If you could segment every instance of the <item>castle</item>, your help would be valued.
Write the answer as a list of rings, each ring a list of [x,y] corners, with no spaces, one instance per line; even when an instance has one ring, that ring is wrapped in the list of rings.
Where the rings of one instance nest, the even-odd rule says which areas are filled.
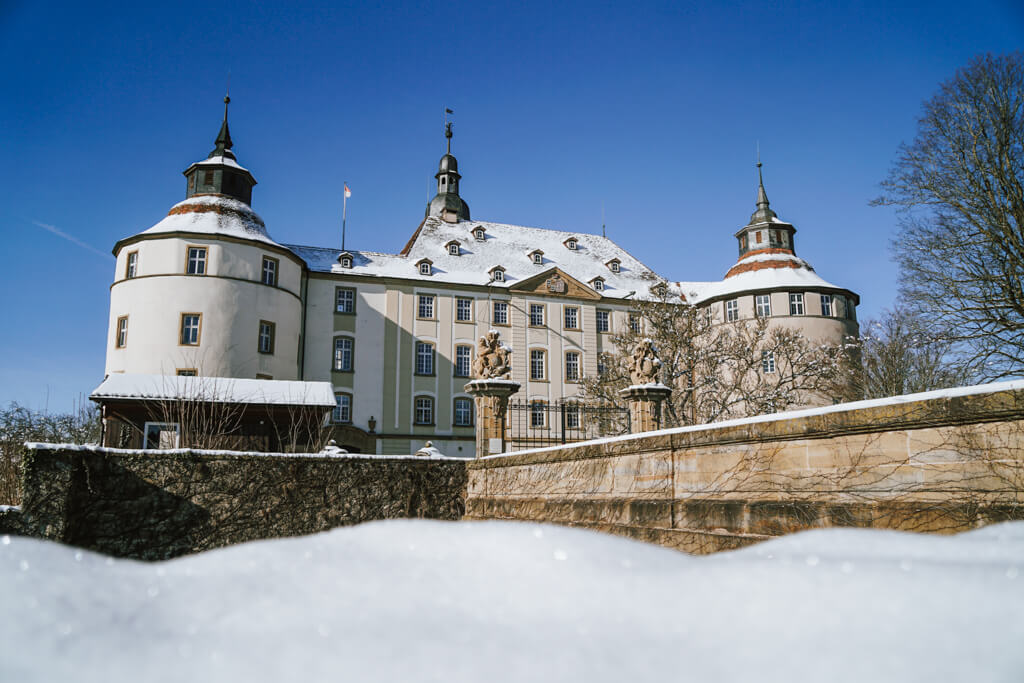
[[[460,191],[461,175],[451,149],[451,126],[447,126],[448,151],[438,163],[437,192],[405,247],[398,254],[288,244],[274,240],[251,206],[255,176],[239,163],[232,149],[226,98],[224,118],[212,153],[185,169],[186,197],[154,226],[117,242],[113,249],[117,262],[112,288],[105,374],[194,375],[262,380],[329,381],[336,397],[332,418],[337,441],[356,452],[409,454],[429,439],[448,456],[474,457],[474,405],[464,386],[471,376],[476,341],[493,328],[513,352],[512,379],[523,385],[518,398],[541,404],[575,396],[582,377],[599,372],[598,354],[612,349],[611,331],[636,322],[630,300],[669,283],[689,302],[707,308],[724,324],[760,315],[828,343],[856,333],[856,293],[823,280],[794,251],[795,226],[778,219],[760,182],[755,213],[736,234],[740,257],[720,282],[669,282],[604,236],[473,220]]]

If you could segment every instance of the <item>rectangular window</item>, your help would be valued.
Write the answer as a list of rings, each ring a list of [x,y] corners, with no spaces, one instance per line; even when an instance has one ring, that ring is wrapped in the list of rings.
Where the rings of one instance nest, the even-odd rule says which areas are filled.
[[[353,367],[353,353],[354,339],[346,337],[340,337],[334,339],[334,350],[333,367],[334,371],[351,372]]]
[[[145,422],[144,427],[144,434],[143,449],[173,449],[179,447],[179,437],[180,431],[178,423]]]
[[[417,318],[422,319],[434,319],[434,307],[435,299],[434,295],[420,294],[418,297]]]
[[[420,375],[434,375],[434,348],[433,344],[425,342],[416,342],[415,369],[415,374]]]
[[[353,314],[355,303],[355,290],[350,288],[336,288],[336,313]]]
[[[738,300],[734,299],[725,302],[725,318],[727,322],[733,322],[739,319],[738,308]]]
[[[530,351],[530,380],[541,380],[545,379],[545,362],[546,352],[543,350],[535,349]]]
[[[832,296],[828,294],[821,294],[820,297],[821,307],[821,311],[823,316],[831,317],[833,315],[832,310]]]
[[[579,406],[575,405],[564,405],[563,409],[565,412],[565,425],[566,429],[580,429],[580,413]]]
[[[804,306],[804,295],[801,293],[789,293],[790,315],[794,316],[799,315],[804,315],[805,311]]]
[[[530,314],[529,325],[535,327],[540,327],[544,326],[544,304],[530,304]]]
[[[115,344],[116,348],[124,348],[126,345],[127,338],[128,316],[122,316],[117,319],[117,325],[116,340]]]
[[[609,311],[597,310],[596,313],[596,322],[597,332],[610,332],[610,316]]]
[[[579,381],[580,377],[580,352],[570,351],[565,353],[565,380],[572,382]]]
[[[139,252],[135,251],[129,253],[127,256],[125,277],[128,279],[136,277],[137,273],[138,253]]]
[[[200,339],[201,314],[197,313],[181,313],[180,340],[180,345],[199,345]]]
[[[262,268],[262,275],[261,280],[263,284],[270,286],[277,286],[278,278],[278,260],[270,257],[263,257]]]
[[[543,428],[546,424],[546,403],[539,401],[531,402],[530,409],[530,426],[533,428]]]
[[[756,315],[759,317],[767,317],[771,316],[771,301],[769,293],[762,295],[756,295],[755,299],[756,301]]]
[[[508,325],[508,302],[500,301],[493,301],[493,309],[492,324],[501,325]]]
[[[186,274],[201,275],[205,274],[206,270],[207,251],[205,247],[188,247],[187,252]]]
[[[628,320],[629,329],[634,332],[640,332],[640,325],[639,316],[630,312]]]
[[[564,325],[565,329],[574,330],[579,329],[579,308],[574,306],[566,306],[564,309]]]
[[[271,322],[261,320],[259,324],[258,345],[258,349],[259,353],[268,354],[273,354],[274,350],[275,324]]]
[[[472,313],[472,306],[473,300],[468,298],[456,298],[456,321],[461,322],[471,322],[473,318]]]
[[[433,424],[433,398],[429,397],[416,397],[415,402],[415,424],[420,425],[429,425]]]
[[[775,357],[773,351],[762,351],[762,369],[765,374],[770,374],[775,373],[776,369]]]
[[[454,375],[458,377],[469,377],[471,370],[471,347],[464,345],[456,346]]]
[[[335,395],[335,407],[333,411],[332,418],[333,422],[340,423],[351,423],[351,417],[352,399],[351,395],[343,393],[339,393]]]
[[[454,426],[472,426],[472,399],[460,397],[454,399]]]
[[[179,368],[175,371],[177,376],[193,377],[198,375],[196,368]],[[256,377],[259,378],[259,376]]]

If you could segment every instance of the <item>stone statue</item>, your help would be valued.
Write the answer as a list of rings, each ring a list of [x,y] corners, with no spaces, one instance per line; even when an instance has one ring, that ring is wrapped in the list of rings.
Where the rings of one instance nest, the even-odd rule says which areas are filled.
[[[634,347],[630,364],[630,377],[633,385],[641,385],[657,383],[662,363],[657,357],[653,342],[649,339],[643,339]]]
[[[492,330],[478,340],[476,359],[474,363],[474,379],[509,379],[511,371],[511,351],[501,342],[497,331]]]

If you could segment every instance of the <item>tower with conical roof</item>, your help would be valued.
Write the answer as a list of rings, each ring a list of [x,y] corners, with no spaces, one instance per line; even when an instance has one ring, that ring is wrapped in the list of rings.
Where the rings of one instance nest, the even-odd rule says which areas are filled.
[[[184,172],[187,182],[186,197],[211,194],[228,196],[251,205],[252,188],[257,182],[250,172],[238,164],[236,157],[232,150],[233,143],[231,139],[228,123],[228,108],[230,98],[227,94],[224,99],[224,116],[221,128],[215,141],[215,146],[206,159],[192,164]]]
[[[738,241],[740,260],[752,252],[773,253],[787,253],[795,256],[794,236],[796,231],[794,226],[779,219],[775,211],[771,210],[764,186],[760,158],[757,163],[759,185],[757,195],[756,209],[750,218],[749,223],[734,234]]]
[[[456,159],[451,153],[452,125],[449,121],[445,127],[445,135],[447,139],[447,152],[440,160],[439,169],[435,177],[437,181],[437,194],[431,199],[426,208],[425,217],[435,216],[452,223],[462,220],[471,220],[468,204],[459,196],[459,181],[461,176],[458,172],[458,165]]]

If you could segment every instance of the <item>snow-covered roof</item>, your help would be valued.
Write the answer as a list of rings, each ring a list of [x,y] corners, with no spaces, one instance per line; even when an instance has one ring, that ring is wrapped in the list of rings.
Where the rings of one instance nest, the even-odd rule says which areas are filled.
[[[249,172],[248,170],[240,165],[235,159],[224,156],[214,156],[194,163],[193,165],[199,166],[214,165],[225,165],[240,170]]]
[[[185,232],[214,235],[223,235],[259,241],[278,246],[282,246],[269,237],[263,221],[247,203],[222,195],[196,195],[174,205],[166,218],[140,234],[150,234],[172,232]]]
[[[729,274],[722,281],[704,282],[673,282],[674,289],[684,296],[689,303],[694,304],[743,292],[752,291],[787,289],[821,289],[846,290],[829,282],[817,275],[807,261],[788,253],[753,253],[742,258],[730,269]]]
[[[334,407],[335,401],[332,386],[329,382],[266,380],[214,377],[157,375],[147,374],[111,374],[91,393],[90,400],[106,399],[177,400],[181,399],[217,403],[227,403]]]
[[[647,292],[652,285],[663,280],[658,275],[611,240],[601,236],[480,221],[445,222],[435,217],[427,217],[402,256],[360,251],[354,253],[353,269],[342,269],[337,265],[338,249],[287,245],[292,251],[305,260],[312,270],[370,276],[421,279],[416,264],[426,257],[433,263],[432,281],[462,284],[485,285],[490,283],[489,271],[499,264],[505,271],[504,281],[491,283],[493,287],[508,288],[555,266],[584,283],[600,276],[604,281],[603,297],[624,298],[633,293]],[[545,251],[544,264],[540,266],[522,256],[537,250]],[[465,241],[465,236],[478,227],[484,228],[486,237],[483,241]],[[462,245],[458,256],[449,253],[447,243],[459,239]],[[611,272],[605,263],[617,258],[621,264],[618,273]],[[562,242],[571,238],[577,240],[577,250],[567,250]]]

